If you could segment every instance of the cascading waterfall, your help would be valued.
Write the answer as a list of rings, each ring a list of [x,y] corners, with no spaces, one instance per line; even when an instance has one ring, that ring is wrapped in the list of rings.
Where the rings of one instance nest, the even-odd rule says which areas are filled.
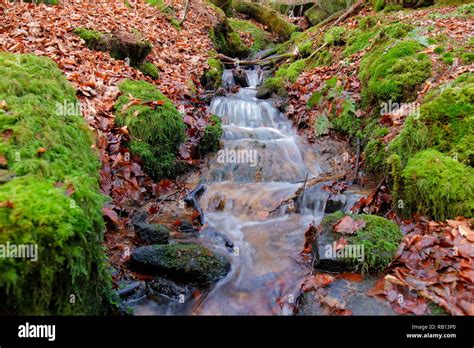
[[[212,100],[209,112],[222,118],[224,133],[222,147],[216,155],[211,157],[202,175],[202,183],[207,187],[199,202],[207,226],[197,241],[228,257],[232,266],[231,271],[209,289],[200,291],[199,295],[184,304],[173,302],[165,305],[149,300],[142,301],[136,312],[144,314],[251,315],[291,315],[298,295],[301,281],[309,271],[309,266],[301,260],[300,253],[304,244],[304,233],[310,223],[318,223],[324,215],[329,193],[321,188],[323,183],[308,190],[298,201],[276,209],[281,202],[294,195],[305,179],[319,176],[326,173],[329,167],[319,162],[315,147],[310,145],[295,132],[290,122],[269,101],[256,99],[256,87],[261,83],[262,73],[259,69],[246,70],[248,87],[224,97],[216,97]],[[362,195],[348,191],[336,197],[346,211]],[[226,87],[235,86],[232,70],[224,70],[223,83]],[[206,233],[207,229],[218,232],[221,237],[217,239],[213,233]],[[231,242],[232,248],[222,242],[223,238]]]
[[[307,143],[295,133],[290,122],[268,101],[256,99],[256,87],[261,83],[262,73],[259,69],[246,70],[249,88],[240,88],[238,93],[213,99],[209,112],[222,118],[224,133],[222,149],[210,163],[205,178],[207,189],[200,201],[207,223],[214,229],[224,234],[234,245],[234,250],[230,255],[232,266],[231,272],[193,305],[192,312],[196,314],[229,314],[250,315],[291,314],[294,302],[298,293],[300,281],[308,271],[307,265],[300,263],[298,255],[304,243],[304,232],[310,223],[322,219],[327,193],[320,191],[307,198],[303,197],[301,214],[293,214],[290,206],[269,214],[280,202],[293,195],[304,179],[320,175],[321,169],[311,156],[306,156],[311,150]],[[230,74],[225,72],[224,80],[228,84]],[[216,247],[229,254],[221,245]],[[239,152],[250,156],[239,157]]]

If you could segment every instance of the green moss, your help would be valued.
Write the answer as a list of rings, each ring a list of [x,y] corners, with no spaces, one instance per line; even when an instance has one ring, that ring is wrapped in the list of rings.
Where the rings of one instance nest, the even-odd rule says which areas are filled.
[[[104,38],[102,33],[98,31],[84,28],[80,27],[76,28],[75,27],[74,33],[77,35],[86,42],[86,44],[89,48],[93,49],[103,42]]]
[[[270,30],[278,35],[281,39],[286,40],[290,39],[292,32],[298,31],[298,27],[293,24],[288,22],[274,10],[270,8],[253,3],[246,2],[240,1],[234,1],[234,7],[237,11],[245,14],[249,16],[259,22],[263,24],[268,26]]]
[[[219,52],[231,57],[235,57],[242,58],[248,56],[250,52],[250,50],[244,43],[240,37],[232,28],[226,18],[223,22],[210,29],[209,34],[210,37],[215,49]]]
[[[387,155],[385,149],[385,144],[379,140],[370,140],[367,144],[364,149],[365,161],[365,167],[368,172],[376,173],[382,171],[385,165],[386,161],[386,157]]]
[[[344,51],[344,55],[348,56],[361,51],[369,47],[373,43],[382,43],[388,40],[395,39],[400,39],[406,37],[408,34],[414,27],[408,24],[399,22],[391,23],[375,24],[371,26],[361,21],[358,28],[347,30],[345,36],[346,45]],[[377,18],[375,17],[367,17],[371,18],[370,23],[376,22]]]
[[[124,38],[122,34],[118,35],[114,34],[103,33],[98,31],[82,28],[77,28],[73,31],[86,42],[86,46],[92,50],[105,51],[109,52],[112,58],[123,60],[128,60],[131,66],[138,67],[142,64],[146,57],[151,51],[153,47],[148,40],[144,40],[141,33],[135,30]]]
[[[322,222],[323,229],[328,229],[332,230],[332,226],[345,216],[350,215],[355,221],[362,220],[366,223],[365,227],[359,230],[352,236],[344,235],[350,245],[360,245],[364,251],[364,259],[361,261],[356,258],[349,260],[355,265],[356,269],[364,273],[375,271],[380,271],[384,269],[391,263],[402,237],[402,234],[399,227],[391,221],[378,216],[361,214],[362,215],[351,215],[338,211],[338,212],[325,216]]]
[[[474,74],[465,74],[453,82],[444,85],[428,94],[424,99],[420,109],[420,116],[412,115],[405,122],[404,128],[396,139],[390,145],[391,151],[397,153],[402,158],[402,162],[406,164],[407,160],[420,150],[431,147],[458,159],[459,161],[472,166],[474,162],[474,151],[469,144],[473,141],[472,129],[474,129],[474,109],[473,105],[474,97],[474,90],[473,86]]]
[[[126,126],[131,136],[130,148],[132,153],[139,156],[142,160],[146,171],[155,178],[172,177],[176,176],[176,156],[179,146],[185,138],[185,125],[182,117],[170,100],[163,95],[156,87],[143,81],[124,80],[119,87],[123,95],[118,100],[115,106],[116,112],[116,122],[118,126]],[[140,99],[141,103],[130,107],[123,111],[124,106],[130,102],[130,95],[134,98]],[[147,102],[158,102],[161,104],[153,106],[146,105]]]
[[[329,45],[339,45],[344,43],[344,41],[343,37],[346,31],[347,30],[343,27],[339,26],[334,26],[325,32],[323,38],[325,43]]]
[[[37,4],[42,3],[50,5],[57,5],[59,4],[59,0],[24,0],[25,2]]]
[[[275,76],[271,78],[265,80],[263,86],[269,89],[277,94],[282,96],[286,95],[286,87],[285,87],[288,82],[295,83],[298,77],[305,68],[306,64],[306,59],[301,59],[289,64],[284,64],[275,72]]]
[[[207,61],[209,68],[205,70],[201,78],[201,84],[208,90],[217,90],[221,86],[222,82],[223,66],[218,59],[211,58]]]
[[[443,62],[449,65],[452,65],[454,62],[454,54],[451,52],[447,52],[443,54],[442,57]]]
[[[233,11],[232,6],[232,0],[210,0],[214,5],[218,7],[228,16],[230,16],[231,15]]]
[[[427,215],[437,220],[442,220],[459,216],[472,217],[474,210],[474,169],[463,164],[433,149],[427,149],[418,153],[409,160],[407,165],[403,170],[402,175],[403,183],[402,196],[404,200],[404,205],[408,212],[419,212]]]
[[[373,49],[362,58],[359,77],[363,85],[362,92],[362,98],[366,104],[376,105],[390,100],[398,102],[410,102],[415,98],[417,89],[431,74],[431,62],[426,54],[419,53],[423,47],[417,42],[410,40],[395,42],[388,42]]]
[[[198,150],[201,156],[203,156],[208,153],[212,153],[216,152],[219,148],[221,138],[224,133],[222,126],[222,122],[220,118],[216,115],[212,115],[210,119],[210,123],[206,127],[198,145]]]
[[[0,154],[6,157],[9,176],[0,187],[0,202],[11,202],[0,207],[0,244],[33,244],[38,246],[38,262],[21,259],[0,258],[0,312],[14,314],[99,314],[105,312],[110,294],[110,278],[105,269],[105,257],[101,244],[103,238],[104,224],[101,210],[105,200],[99,189],[99,163],[97,154],[91,149],[93,144],[92,135],[79,111],[74,89],[53,61],[47,58],[30,55],[16,55],[8,53],[0,53],[0,100],[5,101],[5,107],[0,109],[0,133],[12,135],[3,139],[0,145]],[[70,304],[71,293],[75,295],[76,303]]]
[[[250,48],[251,52],[258,52],[266,48],[272,44],[272,39],[270,34],[248,21],[230,18],[227,20],[234,31],[247,33],[251,35],[254,42]]]
[[[145,62],[139,66],[139,70],[146,76],[148,76],[153,79],[155,80],[159,78],[159,71],[158,69],[153,63],[149,62]]]
[[[160,9],[164,7],[165,5],[164,6],[164,1],[162,0],[145,0],[145,2],[153,6],[160,8]]]

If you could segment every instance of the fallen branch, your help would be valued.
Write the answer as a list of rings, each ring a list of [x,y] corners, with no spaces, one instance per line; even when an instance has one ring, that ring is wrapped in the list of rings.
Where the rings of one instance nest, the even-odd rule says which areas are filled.
[[[364,3],[364,0],[359,0],[358,2],[353,5],[342,15],[332,24],[335,25],[336,25],[346,19],[355,12],[359,10],[359,8],[361,8]]]
[[[226,64],[230,64],[242,66],[260,65],[261,66],[268,65],[272,65],[277,63],[282,60],[293,57],[293,53],[288,53],[280,55],[274,56],[262,59],[252,60],[241,60],[232,58],[227,56],[223,54],[218,54],[217,57],[222,63]]]
[[[189,10],[190,0],[186,0],[184,11],[183,17],[182,18],[179,22],[179,23],[177,24],[182,25],[186,19],[187,15]]]
[[[337,176],[328,176],[318,177],[312,178],[308,180],[307,177],[303,182],[302,180],[303,185],[295,191],[295,193],[290,197],[280,202],[280,204],[275,208],[268,212],[273,213],[283,206],[296,202],[299,197],[304,194],[305,190],[314,186],[322,182],[329,181],[335,181],[343,178],[344,176],[341,175]]]

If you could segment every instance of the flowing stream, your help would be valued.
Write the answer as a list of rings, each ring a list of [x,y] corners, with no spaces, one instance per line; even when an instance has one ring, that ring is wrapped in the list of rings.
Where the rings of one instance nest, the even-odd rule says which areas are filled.
[[[248,69],[246,74],[249,87],[240,89],[237,93],[212,99],[209,112],[221,117],[224,131],[223,146],[218,154],[210,158],[200,181],[207,187],[200,200],[205,222],[209,228],[220,233],[233,244],[231,250],[213,236],[203,232],[197,241],[227,256],[231,263],[231,271],[209,289],[201,291],[183,305],[169,307],[166,311],[153,309],[150,302],[141,305],[136,314],[258,315],[292,315],[302,279],[310,271],[307,262],[302,262],[300,254],[304,244],[304,233],[310,223],[320,221],[323,217],[329,193],[319,188],[322,184],[303,195],[298,204],[287,204],[275,210],[279,203],[293,195],[302,185],[305,179],[331,173],[331,168],[319,158],[315,146],[310,145],[294,131],[292,125],[280,111],[274,107],[271,100],[256,99],[256,88],[262,79],[262,72],[256,69]],[[344,210],[350,208],[361,195],[356,192],[349,190],[338,198]],[[228,87],[235,85],[231,69],[223,73],[223,86]]]
[[[222,118],[224,132],[223,147],[216,157],[212,159],[205,176],[205,184],[207,189],[200,200],[206,222],[214,229],[224,234],[234,245],[231,257],[232,270],[225,278],[220,280],[210,291],[199,298],[192,306],[192,314],[248,315],[291,314],[299,289],[301,279],[309,272],[308,265],[301,262],[299,254],[304,244],[304,232],[312,221],[319,222],[323,216],[328,193],[320,190],[313,194],[303,196],[299,213],[293,213],[294,205],[290,204],[269,215],[280,202],[293,195],[307,177],[316,177],[324,172],[324,165],[318,162],[318,157],[304,139],[296,134],[291,124],[281,112],[273,106],[271,100],[260,100],[255,97],[257,84],[261,83],[262,75],[260,69],[245,70],[249,87],[240,89],[238,93],[212,99],[210,112]],[[231,70],[225,70],[224,75],[224,86],[232,86],[234,83]],[[355,194],[342,197],[348,208],[360,196]],[[221,245],[222,252],[230,253]]]

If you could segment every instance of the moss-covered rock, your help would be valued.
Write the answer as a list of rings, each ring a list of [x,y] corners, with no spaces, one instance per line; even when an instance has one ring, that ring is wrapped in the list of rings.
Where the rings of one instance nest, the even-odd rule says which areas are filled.
[[[207,60],[208,68],[204,72],[201,78],[201,84],[208,90],[217,90],[221,86],[222,82],[222,76],[224,68],[220,60],[214,58],[210,58]]]
[[[282,40],[286,40],[290,39],[292,33],[298,31],[298,27],[295,25],[286,21],[278,12],[270,8],[253,3],[240,1],[234,1],[234,8],[239,12],[245,14],[250,17],[263,24],[268,26],[270,30],[278,35]]]
[[[210,0],[214,5],[218,7],[228,16],[230,16],[232,13],[232,0]]]
[[[252,35],[253,43],[249,50],[252,52],[257,52],[261,51],[267,47],[272,44],[272,38],[270,34],[249,21],[237,19],[229,18],[228,21],[234,31],[246,33]]]
[[[324,251],[341,237],[345,238],[348,243],[348,247],[357,246],[360,251],[358,255],[347,253],[345,254],[351,256],[344,259],[354,266],[356,270],[363,272],[382,271],[391,263],[402,237],[400,229],[394,222],[378,216],[362,214],[360,215],[352,215],[339,211],[332,214],[325,216],[321,223],[322,231],[319,238],[318,245],[320,256],[324,255]],[[353,235],[341,234],[334,230],[334,225],[346,216],[350,216],[355,221],[363,220],[364,226],[356,231]]]
[[[379,11],[383,9],[391,7],[398,6],[402,8],[418,8],[420,7],[433,5],[435,2],[435,0],[372,0],[372,4],[375,10]]]
[[[54,62],[47,58],[30,55],[17,55],[0,52],[0,98],[3,102],[0,112],[0,131],[3,135],[3,140],[0,144],[0,156],[5,159],[4,169],[10,174],[0,187],[0,243],[3,247],[6,243],[36,245],[38,249],[37,262],[19,258],[0,257],[0,312],[11,314],[99,314],[105,312],[110,294],[110,278],[105,269],[105,257],[101,244],[105,227],[102,215],[102,206],[105,200],[99,189],[99,171],[100,165],[97,154],[91,149],[93,144],[92,135],[81,115],[75,91]],[[75,297],[75,304],[70,303],[71,295]]]
[[[158,245],[139,247],[132,252],[131,261],[131,268],[137,271],[154,274],[168,277],[175,280],[189,282],[206,283],[214,281],[224,276],[230,269],[230,263],[223,257],[198,244],[169,244],[167,245]]]
[[[179,146],[185,140],[185,125],[181,114],[177,111],[172,102],[161,93],[155,86],[143,81],[126,80],[119,85],[122,95],[118,100],[115,106],[116,114],[116,122],[118,126],[126,126],[131,136],[130,147],[131,153],[140,157],[143,162],[144,169],[154,178],[173,177],[177,175],[176,166],[176,157]],[[130,101],[130,95],[134,98],[141,100],[139,104],[127,107]]]
[[[404,164],[416,153],[425,148],[434,148],[449,155],[470,166],[474,166],[474,151],[472,147],[474,136],[472,132],[474,128],[474,74],[464,74],[456,80],[432,91],[425,97],[419,111],[419,115],[412,115],[406,120],[404,128],[396,139],[390,145],[390,149],[401,157]]]
[[[332,27],[324,33],[324,42],[329,45],[337,45],[342,44],[344,43],[344,39],[343,37],[346,30],[344,27],[340,26],[335,26],[333,27]]]
[[[241,38],[238,33],[233,30],[226,18],[224,21],[218,24],[213,28],[210,29],[209,34],[212,41],[215,49],[219,52],[231,57],[243,58],[249,55],[250,51],[249,47],[246,46]]]
[[[143,222],[138,222],[133,225],[136,233],[141,241],[148,244],[167,244],[169,239],[170,230],[166,226],[159,224],[151,224]]]
[[[286,83],[294,83],[305,68],[306,64],[306,59],[297,60],[290,64],[285,64],[279,67],[274,76],[265,80],[262,86],[262,90],[265,89],[279,95],[284,96],[287,94],[286,87]]]
[[[221,138],[224,133],[222,126],[222,122],[220,118],[216,115],[212,115],[210,119],[210,123],[206,127],[202,136],[200,140],[197,148],[201,156],[203,156],[208,153],[216,152],[219,148]]]
[[[151,51],[153,47],[149,41],[144,39],[142,35],[138,32],[129,33],[125,32],[103,33],[99,31],[78,27],[73,31],[86,42],[86,46],[90,49],[109,52],[113,58],[123,60],[129,60],[131,66],[138,67],[143,63],[146,57]]]
[[[320,0],[315,3],[312,7],[305,11],[304,13],[308,20],[312,25],[316,25],[321,22],[327,18],[331,15],[350,6],[353,1],[349,0]]]
[[[402,193],[398,195],[404,200],[404,208],[409,212],[419,212],[425,214],[438,220],[442,220],[459,216],[472,217],[474,212],[474,168],[466,166],[434,149],[428,149],[418,153],[412,158],[408,162],[407,166],[402,170],[402,180],[403,182]]]
[[[139,65],[138,69],[145,75],[153,79],[154,80],[158,79],[160,75],[159,72],[158,68],[152,63],[150,62],[146,62]]]
[[[363,85],[362,92],[362,97],[366,104],[377,105],[383,102],[387,102],[391,100],[395,102],[410,102],[414,100],[417,90],[426,79],[431,76],[431,63],[428,56],[420,52],[423,48],[418,42],[411,40],[404,40],[396,42],[390,41],[375,48],[365,55],[361,61],[359,77]]]

